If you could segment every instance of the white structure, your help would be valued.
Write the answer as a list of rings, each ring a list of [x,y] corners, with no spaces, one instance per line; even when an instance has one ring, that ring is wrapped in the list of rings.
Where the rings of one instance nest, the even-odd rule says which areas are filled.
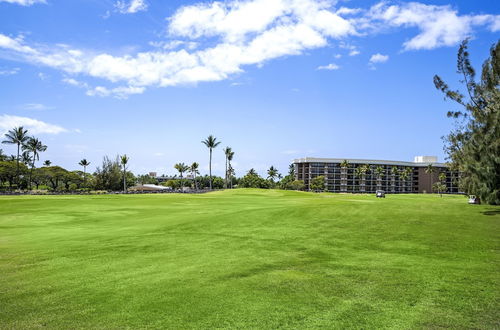
[[[414,158],[414,162],[417,163],[436,163],[438,162],[438,158],[435,156],[415,156]]]

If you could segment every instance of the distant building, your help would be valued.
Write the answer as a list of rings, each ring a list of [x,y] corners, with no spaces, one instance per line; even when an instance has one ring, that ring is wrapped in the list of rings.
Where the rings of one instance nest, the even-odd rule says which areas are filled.
[[[445,184],[447,188],[446,193],[460,194],[458,186],[458,172],[452,171],[443,163],[437,162],[437,156],[416,156],[413,162],[377,160],[331,158],[315,158],[307,157],[294,160],[295,180],[302,180],[309,191],[311,180],[318,176],[325,176],[325,189],[330,192],[373,193],[377,190],[383,190],[389,193],[415,193],[432,192],[432,184],[439,182],[439,173],[445,173],[446,177]],[[357,169],[365,165],[369,170],[363,175]],[[431,175],[425,171],[430,163],[435,170]],[[347,161],[347,167],[340,167],[343,161]],[[404,170],[408,174],[405,180]]]

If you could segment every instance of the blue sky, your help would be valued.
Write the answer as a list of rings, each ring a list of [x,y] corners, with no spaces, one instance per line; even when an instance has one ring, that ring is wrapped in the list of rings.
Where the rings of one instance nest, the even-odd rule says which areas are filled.
[[[77,169],[79,160],[85,157],[97,166],[104,155],[128,154],[131,159],[131,169],[136,173],[159,172],[173,175],[175,162],[200,162],[204,173],[208,167],[208,152],[200,141],[211,133],[223,142],[214,155],[214,172],[221,175],[224,165],[223,146],[231,146],[235,152],[234,165],[239,176],[252,167],[262,174],[273,164],[284,173],[292,159],[306,156],[411,160],[416,155],[435,155],[444,160],[441,137],[453,127],[445,112],[456,107],[435,90],[432,81],[433,74],[439,74],[452,85],[459,86],[455,65],[458,45],[464,37],[471,37],[470,48],[473,63],[477,68],[488,55],[489,48],[500,36],[500,6],[494,1],[429,1],[413,2],[281,0],[215,1],[95,0],[0,0],[0,134],[16,125],[25,125],[50,147],[40,158],[71,169]],[[4,153],[15,153],[13,148],[3,145]]]

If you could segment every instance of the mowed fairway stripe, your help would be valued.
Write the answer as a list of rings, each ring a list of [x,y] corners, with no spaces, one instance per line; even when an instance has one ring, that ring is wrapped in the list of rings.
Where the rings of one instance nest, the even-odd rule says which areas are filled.
[[[272,190],[237,189],[199,195],[179,194],[151,195],[59,196],[0,196],[0,328],[225,328],[423,328],[499,328],[500,207],[469,205],[463,196],[412,195],[388,195],[386,199],[376,199],[373,195],[321,194]]]

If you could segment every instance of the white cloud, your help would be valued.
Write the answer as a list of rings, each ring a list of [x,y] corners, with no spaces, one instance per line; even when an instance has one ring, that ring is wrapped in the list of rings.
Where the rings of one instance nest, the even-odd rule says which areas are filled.
[[[14,75],[20,72],[20,68],[13,68],[11,69],[0,69],[0,76],[5,76]]]
[[[458,15],[457,11],[448,5],[444,6],[428,5],[415,2],[406,3],[399,5],[390,5],[386,2],[380,2],[372,7],[369,11],[367,16],[369,20],[368,27],[376,29],[383,29],[388,26],[395,27],[416,27],[421,31],[418,35],[405,42],[402,47],[406,50],[431,49],[444,46],[452,46],[457,44],[468,36],[472,34],[474,26],[481,25],[485,25],[492,31],[497,30],[500,26],[500,15]]]
[[[0,4],[2,2],[12,3],[13,4],[18,4],[24,6],[30,6],[37,3],[41,3],[45,4],[46,2],[46,0],[0,0]]]
[[[388,61],[389,57],[388,55],[383,55],[379,53],[372,55],[369,60],[370,63],[383,63]]]
[[[123,86],[110,89],[102,86],[98,86],[94,88],[87,90],[87,95],[92,96],[96,96],[103,97],[112,96],[119,99],[126,99],[129,95],[134,94],[142,94],[146,88],[142,87],[123,87]]]
[[[53,109],[55,108],[51,106],[47,106],[43,104],[37,103],[28,103],[21,106],[21,108],[25,110],[32,110],[39,111]]]
[[[0,132],[4,133],[14,128],[15,127],[22,126],[29,131],[30,134],[57,134],[68,131],[66,129],[57,125],[50,124],[39,120],[30,118],[11,115],[5,115],[0,115]]]
[[[119,12],[123,14],[133,14],[138,12],[147,10],[148,6],[148,5],[145,0],[132,0],[128,1],[122,0],[124,1],[118,1],[115,3],[115,7],[118,11]]]
[[[319,70],[338,70],[340,67],[337,65],[332,63],[324,66],[320,66],[316,69]]]
[[[338,46],[346,51],[350,57],[360,53],[357,47],[350,44],[349,36],[367,36],[389,28],[417,27],[421,31],[402,46],[406,49],[421,49],[452,45],[472,32],[472,27],[482,25],[492,30],[500,29],[499,16],[487,15],[459,15],[450,6],[431,6],[418,3],[406,3],[391,6],[386,2],[382,2],[366,10],[355,8],[333,8],[335,1],[321,0],[229,0],[182,6],[168,20],[167,29],[172,39],[152,42],[148,45],[154,48],[141,52],[130,50],[124,56],[105,52],[79,50],[66,45],[46,45],[29,43],[22,36],[14,37],[0,34],[0,56],[12,60],[23,61],[58,69],[72,76],[63,81],[73,86],[85,89],[88,95],[124,98],[132,94],[140,94],[148,87],[165,87],[224,80],[243,72],[246,66],[254,65],[260,67],[269,61],[281,57],[302,54],[309,50],[326,46],[333,40],[338,40]],[[129,13],[145,9],[146,1],[117,1],[117,8],[124,12]],[[79,80],[86,76],[106,81],[95,87]]]

